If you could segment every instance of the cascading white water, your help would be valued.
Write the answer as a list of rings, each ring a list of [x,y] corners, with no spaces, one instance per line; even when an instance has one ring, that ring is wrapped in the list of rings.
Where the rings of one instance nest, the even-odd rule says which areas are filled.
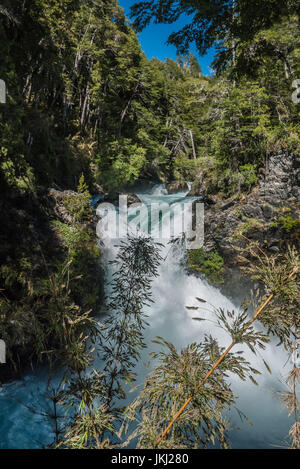
[[[195,297],[200,297],[215,307],[230,310],[238,307],[218,290],[199,277],[187,273],[182,263],[184,252],[179,246],[172,247],[166,238],[162,254],[164,260],[161,264],[158,278],[154,279],[152,290],[154,303],[145,310],[150,325],[145,331],[145,340],[149,347],[145,350],[137,367],[138,382],[141,386],[145,375],[149,372],[144,365],[149,359],[149,352],[157,349],[157,345],[150,342],[158,335],[173,343],[177,348],[181,348],[192,342],[200,342],[206,332],[217,338],[222,346],[227,346],[230,342],[230,337],[222,330],[213,325],[210,321],[198,322],[191,320],[198,312],[188,310],[185,306],[200,306]],[[258,388],[251,383],[240,382],[234,375],[230,377],[234,391],[238,398],[237,405],[253,423],[252,427],[240,421],[237,413],[233,410],[230,416],[234,425],[239,426],[241,430],[232,430],[231,435],[232,448],[268,448],[272,445],[280,445],[287,434],[290,424],[286,411],[273,396],[272,391],[281,389],[280,377],[285,372],[284,365],[287,356],[278,348],[269,344],[263,354],[265,359],[271,366],[273,373],[272,377],[267,373],[260,358],[254,355],[244,347],[240,346],[237,350],[244,350],[246,358],[263,373],[257,380],[259,384]],[[30,406],[38,394],[38,385],[42,388],[46,380],[46,372],[39,372],[37,377],[27,376],[25,383],[21,382],[0,388],[0,408],[1,416],[0,427],[1,433],[0,448],[32,448],[47,444],[49,436],[50,426],[38,416],[31,413],[17,401],[12,402],[10,388],[17,399]],[[187,192],[168,195],[164,185],[156,185],[151,190],[137,191],[137,194],[144,204],[148,206],[154,202],[167,202],[172,205],[181,203],[185,199]],[[107,291],[112,274],[112,267],[108,261],[116,257],[118,248],[115,240],[107,239],[102,247],[103,259],[106,270]],[[211,314],[204,304],[199,316],[211,319]],[[147,229],[148,219],[142,219],[141,228]],[[181,220],[177,220],[174,214],[174,224],[180,224]],[[34,392],[35,396],[30,395],[30,389]],[[134,398],[134,393],[128,397]]]
[[[149,361],[148,353],[159,346],[150,343],[158,335],[173,343],[177,348],[181,348],[193,342],[200,342],[205,334],[210,334],[217,338],[221,346],[228,346],[232,340],[225,331],[217,327],[209,321],[199,322],[192,320],[199,313],[188,309],[185,306],[200,306],[195,297],[200,297],[208,303],[199,312],[200,316],[209,319],[213,319],[210,305],[227,310],[237,309],[238,305],[234,304],[217,289],[198,276],[188,274],[181,263],[185,251],[178,246],[174,248],[167,244],[169,240],[165,239],[162,255],[164,259],[159,269],[159,277],[154,279],[152,290],[154,302],[145,312],[149,315],[148,321],[150,325],[145,331],[148,348],[144,353],[137,369],[140,382],[147,372],[143,364]],[[273,345],[268,345],[265,351],[261,354],[271,367],[272,375],[270,376],[263,364],[261,356],[255,355],[245,346],[239,346],[236,350],[243,351],[246,359],[256,368],[262,372],[261,376],[255,376],[260,386],[256,386],[250,382],[243,383],[235,376],[230,377],[233,389],[238,398],[237,407],[252,421],[253,427],[241,421],[237,412],[233,410],[230,416],[232,420],[233,426],[239,426],[242,430],[232,431],[232,447],[237,448],[267,448],[273,445],[282,445],[283,440],[288,433],[289,421],[286,411],[274,397],[273,392],[282,389],[281,381],[284,377],[285,371],[286,354],[279,348]],[[168,195],[164,185],[157,185],[148,191],[136,192],[143,203],[148,206],[154,202],[167,202],[171,205],[183,203],[188,192],[183,192]],[[117,248],[114,243],[109,242],[106,251],[109,259],[115,257]],[[148,221],[144,219],[142,225],[146,230]],[[174,224],[181,225],[181,219],[174,220]],[[108,283],[111,275],[107,271],[108,277]]]

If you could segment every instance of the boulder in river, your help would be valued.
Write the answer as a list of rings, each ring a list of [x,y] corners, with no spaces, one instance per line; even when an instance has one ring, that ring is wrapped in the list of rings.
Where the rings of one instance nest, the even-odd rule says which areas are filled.
[[[173,194],[177,192],[186,191],[190,190],[189,189],[187,182],[171,182],[166,184],[166,189],[168,193],[169,194]]]
[[[129,193],[113,192],[114,193],[109,193],[105,195],[102,201],[111,203],[115,205],[119,205],[119,197],[122,196],[127,196],[127,205],[130,206],[136,203],[140,204],[142,203],[138,196],[137,195],[133,193]]]
[[[202,184],[199,182],[194,182],[191,189],[187,195],[187,196],[196,197],[201,196],[203,195],[203,191]]]

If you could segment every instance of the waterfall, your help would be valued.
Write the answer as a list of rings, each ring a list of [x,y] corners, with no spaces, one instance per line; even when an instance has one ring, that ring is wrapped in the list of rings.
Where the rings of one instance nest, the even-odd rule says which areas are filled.
[[[189,275],[183,265],[185,250],[179,244],[169,245],[170,239],[165,239],[161,254],[164,260],[159,267],[159,276],[153,282],[152,291],[154,303],[145,309],[148,319],[149,326],[145,331],[145,340],[147,345],[137,366],[138,384],[141,386],[148,371],[144,365],[149,361],[149,352],[157,349],[158,345],[150,343],[158,335],[173,343],[177,348],[181,348],[193,342],[200,342],[206,333],[218,338],[220,345],[227,346],[232,340],[223,330],[218,328],[209,321],[197,322],[192,319],[195,315],[195,311],[188,310],[185,306],[200,306],[195,297],[199,297],[207,302],[199,313],[202,318],[211,319],[211,308],[206,305],[210,305],[230,311],[239,307],[221,293],[219,289],[210,285],[203,279],[195,275]],[[253,421],[253,427],[241,422],[236,411],[232,410],[230,416],[234,426],[239,426],[240,430],[233,429],[230,435],[233,448],[268,448],[272,445],[281,445],[288,432],[289,422],[286,411],[273,396],[272,392],[281,388],[280,380],[285,371],[284,366],[286,357],[282,350],[269,344],[263,355],[272,368],[273,374],[269,375],[263,365],[261,357],[254,355],[244,346],[238,346],[237,350],[244,351],[245,356],[254,367],[262,371],[262,375],[257,380],[259,384],[258,388],[250,382],[241,382],[234,376],[229,377],[234,391],[238,398],[237,406]],[[37,395],[42,400],[40,388],[44,387],[47,380],[47,373],[42,370],[33,375],[28,375],[24,382],[18,382],[0,387],[1,433],[0,448],[34,448],[48,443],[49,433],[49,424],[39,417],[29,412],[19,401],[29,406],[35,401]],[[185,201],[188,191],[168,195],[164,185],[159,184],[148,190],[136,192],[141,201],[148,207],[155,202],[167,202],[170,208]],[[106,291],[109,292],[109,286],[113,271],[109,261],[115,258],[118,250],[118,243],[113,239],[105,239],[102,248],[102,258],[106,272]],[[174,225],[181,225],[180,215],[174,210]],[[148,220],[145,216],[141,221],[141,229],[146,231]],[[11,389],[18,400],[11,400]],[[134,392],[128,396],[131,401],[134,397]],[[134,215],[129,207],[129,218]]]
[[[159,268],[159,277],[153,280],[152,291],[154,302],[150,307],[145,310],[150,325],[145,331],[148,348],[144,351],[137,370],[141,382],[148,372],[143,364],[149,361],[149,351],[157,350],[157,345],[150,342],[158,335],[173,343],[177,348],[181,348],[193,342],[200,342],[206,334],[210,334],[217,339],[222,347],[227,347],[231,342],[231,337],[223,330],[214,325],[209,319],[213,319],[210,305],[231,311],[240,307],[222,294],[218,288],[212,286],[199,276],[188,274],[183,265],[184,250],[180,245],[170,246],[167,239],[163,239],[164,247],[161,254],[164,259]],[[234,393],[238,396],[237,407],[252,421],[253,427],[242,422],[237,412],[233,410],[230,416],[234,425],[238,426],[242,429],[232,431],[232,447],[237,448],[267,448],[277,444],[281,445],[289,430],[289,421],[286,411],[274,397],[273,392],[282,388],[281,382],[284,378],[284,365],[286,361],[286,353],[272,343],[259,355],[255,355],[244,345],[237,346],[236,350],[244,352],[244,356],[253,366],[263,373],[256,378],[260,386],[256,386],[251,382],[243,382],[233,375],[230,379]],[[147,206],[154,202],[168,202],[171,207],[184,201],[188,192],[184,192],[168,195],[163,185],[158,185],[147,191],[137,192],[138,197]],[[186,309],[186,306],[200,306],[195,297],[199,297],[207,302],[199,312],[199,316],[208,319],[208,321],[194,321],[195,311]],[[109,243],[107,260],[115,257],[117,248],[115,244]],[[271,367],[273,375],[269,374],[263,364],[262,356]],[[174,219],[174,224],[180,224],[181,220]],[[112,273],[107,272],[108,283]],[[142,226],[146,227],[148,223],[145,219]],[[255,324],[255,328],[260,329],[260,324]]]

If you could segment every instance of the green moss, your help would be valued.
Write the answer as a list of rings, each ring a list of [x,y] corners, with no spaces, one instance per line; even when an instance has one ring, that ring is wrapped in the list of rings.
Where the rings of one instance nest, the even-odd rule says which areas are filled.
[[[245,234],[254,229],[258,230],[262,229],[263,225],[261,221],[255,218],[248,218],[248,219],[240,224],[237,228],[235,234],[237,237],[243,234]]]
[[[244,216],[244,215],[243,211],[239,210],[235,212],[235,216],[240,219],[243,220]]]
[[[253,164],[248,163],[248,164],[239,167],[239,171],[243,177],[242,185],[248,188],[257,183],[258,182],[258,178],[256,173],[256,169]]]
[[[221,255],[216,251],[206,254],[202,248],[195,250],[190,250],[188,253],[188,266],[194,270],[202,273],[206,276],[208,280],[215,284],[219,284],[223,283],[223,279],[224,261]]]
[[[281,229],[289,233],[297,229],[300,225],[300,219],[295,217],[288,213],[279,217],[277,220],[272,223],[272,227]]]

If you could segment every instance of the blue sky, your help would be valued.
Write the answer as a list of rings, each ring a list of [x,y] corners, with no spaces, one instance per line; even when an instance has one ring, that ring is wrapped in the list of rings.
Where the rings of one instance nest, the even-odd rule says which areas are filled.
[[[148,58],[151,59],[154,57],[164,61],[166,57],[173,59],[176,57],[176,49],[174,46],[166,44],[167,38],[172,32],[182,28],[185,24],[184,19],[179,19],[175,24],[154,24],[153,22],[139,34],[139,39],[143,50]],[[209,67],[214,57],[214,51],[210,50],[205,56],[199,57],[194,47],[192,51],[197,56],[203,72],[206,75],[211,73]],[[124,8],[126,16],[129,18],[130,6],[139,1],[140,0],[119,0],[119,4]]]

